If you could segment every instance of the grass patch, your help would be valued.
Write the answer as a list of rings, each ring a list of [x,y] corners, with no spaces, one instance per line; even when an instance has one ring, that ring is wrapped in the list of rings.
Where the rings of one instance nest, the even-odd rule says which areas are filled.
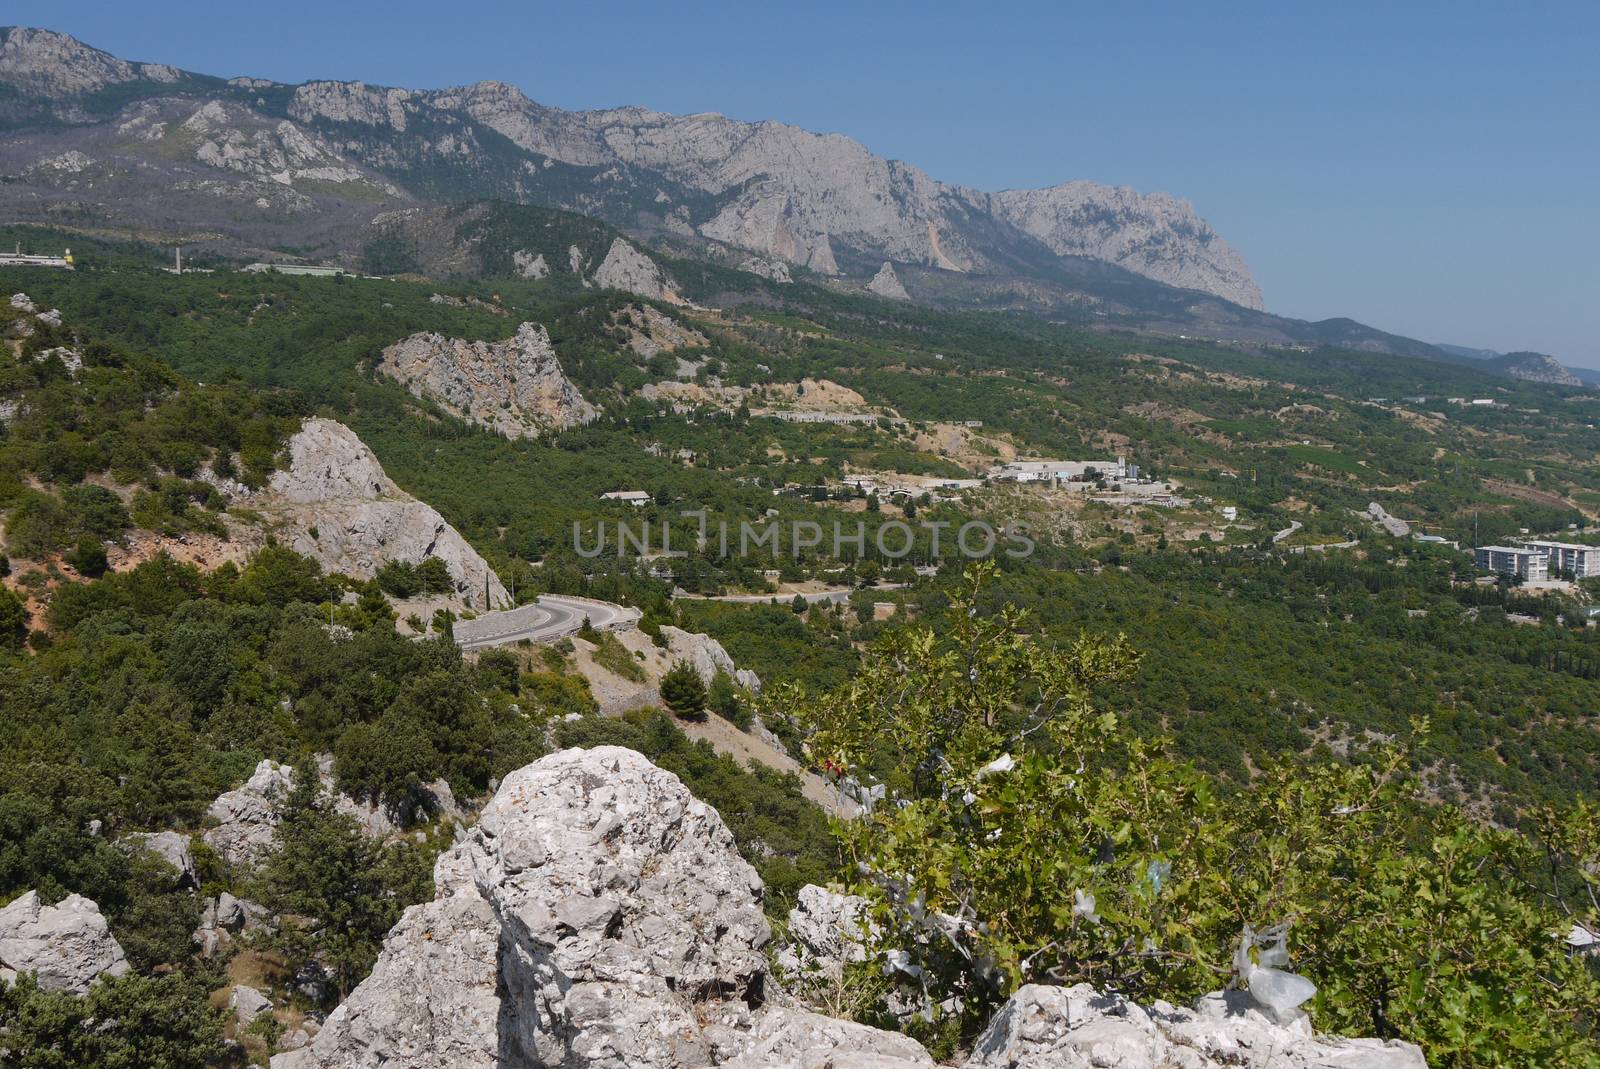
[[[614,674],[633,682],[642,683],[647,679],[644,670],[629,650],[611,632],[599,632],[594,640],[596,647],[592,657],[595,662]]]

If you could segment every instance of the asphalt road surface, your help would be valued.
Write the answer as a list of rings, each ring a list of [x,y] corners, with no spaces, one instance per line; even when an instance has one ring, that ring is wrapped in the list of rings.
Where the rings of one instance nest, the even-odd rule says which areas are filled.
[[[541,596],[533,603],[513,609],[481,614],[473,620],[456,622],[453,629],[456,641],[464,649],[478,649],[515,643],[525,639],[536,643],[552,641],[577,632],[587,616],[592,626],[602,629],[630,626],[639,619],[638,610],[614,604],[546,594]]]

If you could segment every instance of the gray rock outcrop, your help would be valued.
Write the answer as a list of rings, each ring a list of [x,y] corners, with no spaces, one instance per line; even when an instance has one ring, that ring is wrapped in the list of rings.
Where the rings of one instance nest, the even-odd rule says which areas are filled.
[[[910,296],[903,286],[891,263],[885,261],[880,269],[867,285],[868,290],[882,297],[900,300],[909,300]]]
[[[793,278],[791,270],[787,262],[757,257],[746,257],[739,265],[741,269],[772,281],[783,284],[792,284]]]
[[[11,982],[21,973],[35,973],[41,990],[84,994],[100,976],[121,977],[130,969],[122,949],[110,931],[95,902],[74,893],[53,906],[44,905],[36,891],[27,892],[0,910],[0,979]]]
[[[1501,373],[1513,378],[1534,382],[1570,386],[1582,386],[1584,382],[1554,357],[1546,354],[1528,351],[1507,353],[1491,362]]]
[[[726,672],[737,684],[758,693],[762,685],[760,678],[753,670],[737,668],[736,664],[719,641],[705,634],[686,631],[671,625],[662,625],[661,632],[667,643],[668,653],[673,660],[688,661],[708,686],[719,671]]]
[[[760,906],[761,885],[714,810],[693,798],[678,780],[629,749],[605,747],[556,753],[508,776],[468,837],[441,857],[435,871],[436,900],[409,910],[388,938],[378,964],[306,1049],[274,1060],[274,1069],[357,1069],[394,1064],[442,1069],[535,1066],[642,1067],[710,1064],[716,1039],[700,1023],[748,1018],[748,1003],[763,997],[769,931]]]
[[[564,374],[545,327],[525,321],[511,338],[495,342],[456,340],[431,332],[417,333],[385,348],[377,370],[403,384],[412,395],[431,400],[453,415],[511,438],[535,437],[545,431],[581,425],[593,421],[599,413]]]
[[[646,360],[664,352],[705,347],[710,343],[703,333],[681,323],[650,305],[634,304],[619,310],[612,317],[612,324],[627,336],[626,345]]]
[[[159,858],[175,871],[175,886],[192,888],[197,886],[197,876],[188,838],[172,830],[156,833],[133,833],[124,837],[121,842],[131,849],[148,851]]]
[[[233,1014],[237,1025],[241,1028],[247,1026],[261,1014],[272,1009],[273,1003],[269,998],[254,988],[246,985],[237,985],[232,990],[229,997],[228,1008]]]
[[[776,1008],[758,1016],[739,1053],[722,1064],[731,1069],[814,1069],[819,1066],[834,1069],[930,1069],[936,1064],[921,1044],[906,1036],[802,1010]]]
[[[1250,1069],[1426,1069],[1426,1061],[1416,1046],[1395,1041],[1316,1038],[1304,1016],[1288,1026],[1275,1023],[1240,992],[1218,993],[1201,999],[1191,1011],[1158,1001],[1147,1009],[1116,995],[1102,994],[1086,984],[1065,988],[1027,984],[1010,998],[976,1042],[966,1069],[1089,1069],[1101,1066],[1140,1069],[1246,1067]]]
[[[864,941],[868,933],[867,902],[862,896],[842,894],[816,885],[805,885],[798,894],[796,906],[789,912],[789,942],[779,950],[776,960],[787,976],[819,973],[827,977],[838,976],[847,963],[865,961],[867,954]]]
[[[310,418],[288,442],[289,466],[273,474],[268,490],[251,498],[250,504],[286,532],[292,548],[321,562],[325,568],[369,580],[385,562],[396,560],[414,564],[430,556],[442,559],[455,582],[457,596],[470,607],[484,608],[486,586],[491,607],[509,603],[509,596],[489,565],[435,509],[403,492],[389,479],[370,450],[346,426],[328,419]]]
[[[272,845],[274,833],[280,821],[279,807],[292,788],[292,768],[264,759],[257,766],[250,778],[238,788],[219,795],[207,809],[207,817],[217,823],[203,833],[203,840],[228,864],[247,868],[255,863]]]
[[[647,298],[665,300],[675,300],[676,296],[669,281],[655,262],[619,236],[614,240],[601,264],[593,273],[592,282],[599,287],[624,291]]]

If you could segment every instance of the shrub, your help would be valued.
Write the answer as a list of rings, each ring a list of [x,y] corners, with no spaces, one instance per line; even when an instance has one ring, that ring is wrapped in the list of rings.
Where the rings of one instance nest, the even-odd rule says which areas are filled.
[[[1432,1065],[1600,1065],[1592,1030],[1600,985],[1586,962],[1569,958],[1559,937],[1572,922],[1550,904],[1545,855],[1523,837],[1485,827],[1454,810],[1425,804],[1404,746],[1392,745],[1348,765],[1305,766],[1292,758],[1269,766],[1237,797],[1224,801],[1217,784],[1137,735],[1094,699],[1130,676],[1138,656],[1123,640],[1086,637],[1061,650],[1033,639],[1024,614],[1009,608],[994,616],[977,613],[976,589],[951,605],[948,638],[913,629],[886,635],[848,684],[814,700],[775,694],[778,704],[792,703],[812,732],[808,751],[827,771],[861,784],[872,803],[861,818],[836,825],[846,855],[860,867],[856,889],[873,900],[878,949],[902,951],[920,971],[934,1004],[955,997],[969,1036],[998,1002],[1023,983],[1089,983],[1140,998],[1183,1002],[1234,979],[1242,929],[1288,925],[1293,967],[1318,985],[1311,1011],[1319,1026],[1336,1032],[1400,1037],[1422,1044]],[[1593,835],[1566,849],[1558,883],[1573,888],[1600,860]]]

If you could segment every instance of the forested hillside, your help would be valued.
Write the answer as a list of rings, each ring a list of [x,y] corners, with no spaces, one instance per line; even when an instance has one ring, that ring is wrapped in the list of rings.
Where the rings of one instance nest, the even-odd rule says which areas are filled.
[[[86,895],[100,904],[132,967],[84,1000],[19,985],[0,994],[0,1029],[61,1045],[76,1021],[127,1006],[63,1065],[201,1065],[265,1057],[281,1036],[220,1023],[206,995],[250,977],[281,992],[278,1013],[324,1014],[365,975],[403,907],[431,896],[427,867],[449,837],[451,805],[470,812],[506,774],[557,746],[616,743],[644,751],[722,813],[781,921],[803,883],[858,882],[903,863],[930,896],[965,895],[1002,915],[1018,871],[1060,871],[1020,893],[1003,929],[961,936],[968,957],[907,943],[967,1006],[919,1035],[955,1049],[1013,986],[1051,972],[1156,997],[1193,998],[1227,962],[1240,923],[1294,922],[1295,955],[1322,990],[1318,1022],[1424,1043],[1436,1065],[1593,1064],[1593,958],[1567,958],[1562,927],[1591,922],[1592,826],[1581,801],[1600,790],[1600,629],[1590,626],[1591,580],[1538,590],[1479,574],[1457,546],[1532,533],[1586,540],[1600,502],[1600,397],[1387,354],[1161,343],[1006,313],[934,311],[804,283],[757,285],[705,264],[669,260],[679,302],[518,274],[493,214],[478,243],[492,279],[314,278],[222,270],[171,275],[138,245],[85,244],[76,272],[0,269],[0,365],[0,499],[7,563],[0,603],[0,897]],[[597,680],[639,677],[638,656],[588,628],[573,641],[465,653],[450,639],[451,611],[398,632],[439,562],[387,560],[370,580],[337,574],[261,534],[255,493],[289,462],[284,446],[309,414],[341,421],[374,453],[388,477],[460,530],[522,603],[548,591],[628,604],[656,648],[669,624],[709,635],[768,685],[759,699],[718,678],[662,709],[608,709]],[[464,342],[510,338],[523,322],[544,326],[562,372],[600,413],[589,425],[507,440],[376,372],[384,348],[424,331]],[[798,778],[713,752],[706,709],[812,772],[891,785],[909,804],[830,831]],[[278,815],[273,847],[252,867],[208,847],[214,804],[267,761],[318,772]],[[310,922],[238,930],[220,955],[193,943],[202,897],[226,893]],[[725,550],[716,532],[778,523],[861,526],[860,540]],[[975,520],[1024,533],[1033,548],[968,577],[952,532]],[[1039,483],[994,476],[1019,459],[1123,457],[1144,472]],[[198,895],[184,893],[128,835],[169,829],[191,845]],[[676,555],[592,540],[618,523],[672,525]],[[169,1019],[170,1061],[138,1061],[142,1014]],[[1038,855],[1045,828],[1091,827],[1058,858]],[[1023,712],[1071,707],[1067,729],[1031,732]],[[928,778],[942,760],[976,803]],[[1398,535],[1367,511],[1373,501],[1412,526]],[[884,902],[884,932],[920,939]],[[885,552],[879,535],[904,526],[907,553]],[[643,490],[637,506],[600,496]],[[1085,912],[1073,889],[1100,888]]]

